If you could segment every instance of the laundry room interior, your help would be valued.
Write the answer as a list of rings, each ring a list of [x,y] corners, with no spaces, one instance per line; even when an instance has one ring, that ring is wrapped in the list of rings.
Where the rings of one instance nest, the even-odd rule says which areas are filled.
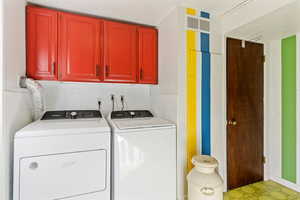
[[[1,0],[0,5],[0,46],[1,86],[0,183],[0,200],[141,200],[222,200],[250,199],[257,200],[300,200],[300,122],[300,23],[300,0],[88,0]]]

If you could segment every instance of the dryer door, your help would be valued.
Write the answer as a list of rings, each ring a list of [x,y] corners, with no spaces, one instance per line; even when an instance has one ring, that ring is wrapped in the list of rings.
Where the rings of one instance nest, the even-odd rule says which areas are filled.
[[[20,200],[47,200],[62,199],[76,197],[87,194],[96,193],[105,190],[107,178],[106,171],[107,154],[106,150],[96,150],[94,151],[80,152],[42,156],[36,157],[24,158],[20,160]]]

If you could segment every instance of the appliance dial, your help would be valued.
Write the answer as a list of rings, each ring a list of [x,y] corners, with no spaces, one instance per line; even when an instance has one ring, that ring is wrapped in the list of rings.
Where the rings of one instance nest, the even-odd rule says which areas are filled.
[[[70,115],[71,119],[76,119],[78,114],[77,112],[71,112]]]

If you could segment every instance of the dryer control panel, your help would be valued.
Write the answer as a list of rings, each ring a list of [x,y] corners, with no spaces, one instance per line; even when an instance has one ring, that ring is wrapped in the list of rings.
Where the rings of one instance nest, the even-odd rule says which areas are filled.
[[[47,111],[43,116],[41,120],[49,120],[66,119],[81,119],[98,118],[102,118],[100,111],[96,110],[66,110],[64,111]]]
[[[121,119],[136,118],[140,118],[153,117],[153,114],[148,110],[128,110],[124,111],[113,111],[111,114],[111,119]]]

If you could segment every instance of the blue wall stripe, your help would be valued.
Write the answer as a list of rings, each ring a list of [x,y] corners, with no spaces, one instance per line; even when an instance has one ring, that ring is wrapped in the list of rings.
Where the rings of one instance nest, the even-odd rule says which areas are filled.
[[[202,52],[206,52],[209,53],[210,51],[210,40],[209,36],[210,37],[208,33],[201,33],[201,50]]]
[[[207,155],[211,155],[211,82],[211,56],[209,50],[209,34],[205,33],[201,33],[201,40],[202,62],[202,100],[201,104],[202,110],[201,116],[202,120],[202,154]]]
[[[206,12],[201,11],[200,15],[201,17],[209,19],[210,18],[210,14]]]

